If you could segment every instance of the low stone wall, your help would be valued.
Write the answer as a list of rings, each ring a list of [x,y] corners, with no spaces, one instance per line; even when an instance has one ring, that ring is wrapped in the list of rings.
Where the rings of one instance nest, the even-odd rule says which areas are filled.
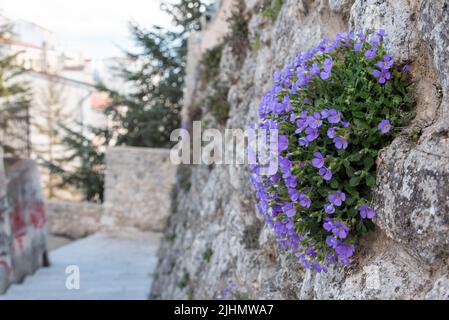
[[[31,274],[40,267],[48,264],[47,255],[47,238],[46,219],[42,194],[36,162],[29,160],[6,160],[4,171],[1,154],[0,156],[0,279],[0,293],[4,292],[11,283],[20,282],[26,275]]]
[[[86,202],[65,201],[55,200],[46,200],[45,206],[48,223],[48,227],[50,234],[67,237],[71,239],[78,239],[91,234],[97,231],[100,225],[100,222],[103,209],[101,204]]]
[[[130,227],[145,231],[164,231],[170,211],[170,195],[175,182],[176,166],[171,163],[169,149],[144,148],[132,147],[115,147],[107,149],[106,156],[105,192],[104,210],[101,221],[103,228],[117,228]]]

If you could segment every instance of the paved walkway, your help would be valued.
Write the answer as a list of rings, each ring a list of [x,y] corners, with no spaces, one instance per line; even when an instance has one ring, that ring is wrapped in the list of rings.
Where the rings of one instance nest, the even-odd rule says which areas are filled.
[[[134,231],[115,233],[101,233],[93,235],[58,248],[50,253],[51,266],[47,268],[41,268],[33,275],[26,277],[23,283],[12,285],[4,295],[0,295],[0,299],[147,299],[150,290],[157,261],[156,256],[160,238],[160,234],[154,233],[145,233]],[[79,267],[80,288],[70,290],[65,287],[67,278],[66,267],[74,264]],[[72,280],[74,275],[72,268],[71,274]]]

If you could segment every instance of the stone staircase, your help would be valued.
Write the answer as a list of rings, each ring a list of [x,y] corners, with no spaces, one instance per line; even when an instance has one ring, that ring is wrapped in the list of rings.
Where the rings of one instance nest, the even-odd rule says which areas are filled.
[[[40,269],[34,274],[27,277],[22,283],[12,285],[4,295],[0,295],[0,300],[21,299],[67,299],[71,300],[136,299],[147,299],[152,283],[157,262],[157,252],[161,235],[157,233],[129,230],[125,231],[105,232],[95,234],[58,248],[50,253],[50,267]],[[76,266],[79,271],[79,289],[70,289],[72,282],[68,281],[69,288],[66,285],[67,280],[74,276],[73,269],[65,269],[70,266]]]

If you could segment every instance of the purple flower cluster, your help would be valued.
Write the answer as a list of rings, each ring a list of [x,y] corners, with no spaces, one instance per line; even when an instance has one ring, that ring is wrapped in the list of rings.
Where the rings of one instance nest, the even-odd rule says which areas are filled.
[[[303,267],[320,272],[328,272],[325,264],[339,262],[347,266],[355,248],[351,239],[350,223],[336,215],[346,207],[346,194],[339,190],[334,190],[323,199],[311,186],[301,180],[303,172],[314,172],[321,183],[328,184],[334,179],[333,172],[332,155],[327,152],[328,148],[334,148],[331,152],[347,152],[350,125],[344,118],[342,113],[330,104],[325,107],[314,108],[306,95],[309,90],[316,91],[316,81],[334,81],[332,73],[339,63],[334,54],[340,47],[356,52],[360,52],[360,56],[370,60],[377,56],[378,46],[385,34],[381,29],[368,40],[363,34],[346,33],[338,34],[334,40],[326,38],[309,51],[298,54],[283,70],[274,74],[274,83],[268,92],[262,96],[258,112],[259,120],[258,129],[280,129],[277,150],[272,156],[277,157],[278,171],[264,176],[262,165],[254,164],[250,165],[252,172],[250,179],[256,193],[258,211],[264,215],[267,222],[275,231],[278,241],[283,248],[294,250]],[[329,235],[323,239],[323,245],[314,240],[307,231],[298,230],[295,225],[314,211],[326,215],[322,227]],[[389,70],[393,63],[391,57],[385,55],[382,61],[376,62],[374,75],[382,85],[391,77]],[[374,215],[374,210],[363,204],[359,209],[362,219],[371,219]],[[385,134],[391,127],[387,119],[379,123],[379,129]],[[307,159],[299,160],[293,155],[296,151],[309,155]],[[326,148],[317,149],[318,141],[326,141]],[[315,148],[311,153],[310,146]],[[282,128],[289,127],[288,131]]]

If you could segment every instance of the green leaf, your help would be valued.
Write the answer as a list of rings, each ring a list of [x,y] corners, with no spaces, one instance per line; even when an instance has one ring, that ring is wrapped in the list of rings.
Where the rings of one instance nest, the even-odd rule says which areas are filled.
[[[358,185],[359,185],[361,179],[360,176],[354,176],[350,179],[349,184],[350,186],[354,187]]]
[[[367,175],[366,178],[366,182],[367,186],[372,187],[374,187],[376,183],[376,181],[375,177],[371,175]]]

